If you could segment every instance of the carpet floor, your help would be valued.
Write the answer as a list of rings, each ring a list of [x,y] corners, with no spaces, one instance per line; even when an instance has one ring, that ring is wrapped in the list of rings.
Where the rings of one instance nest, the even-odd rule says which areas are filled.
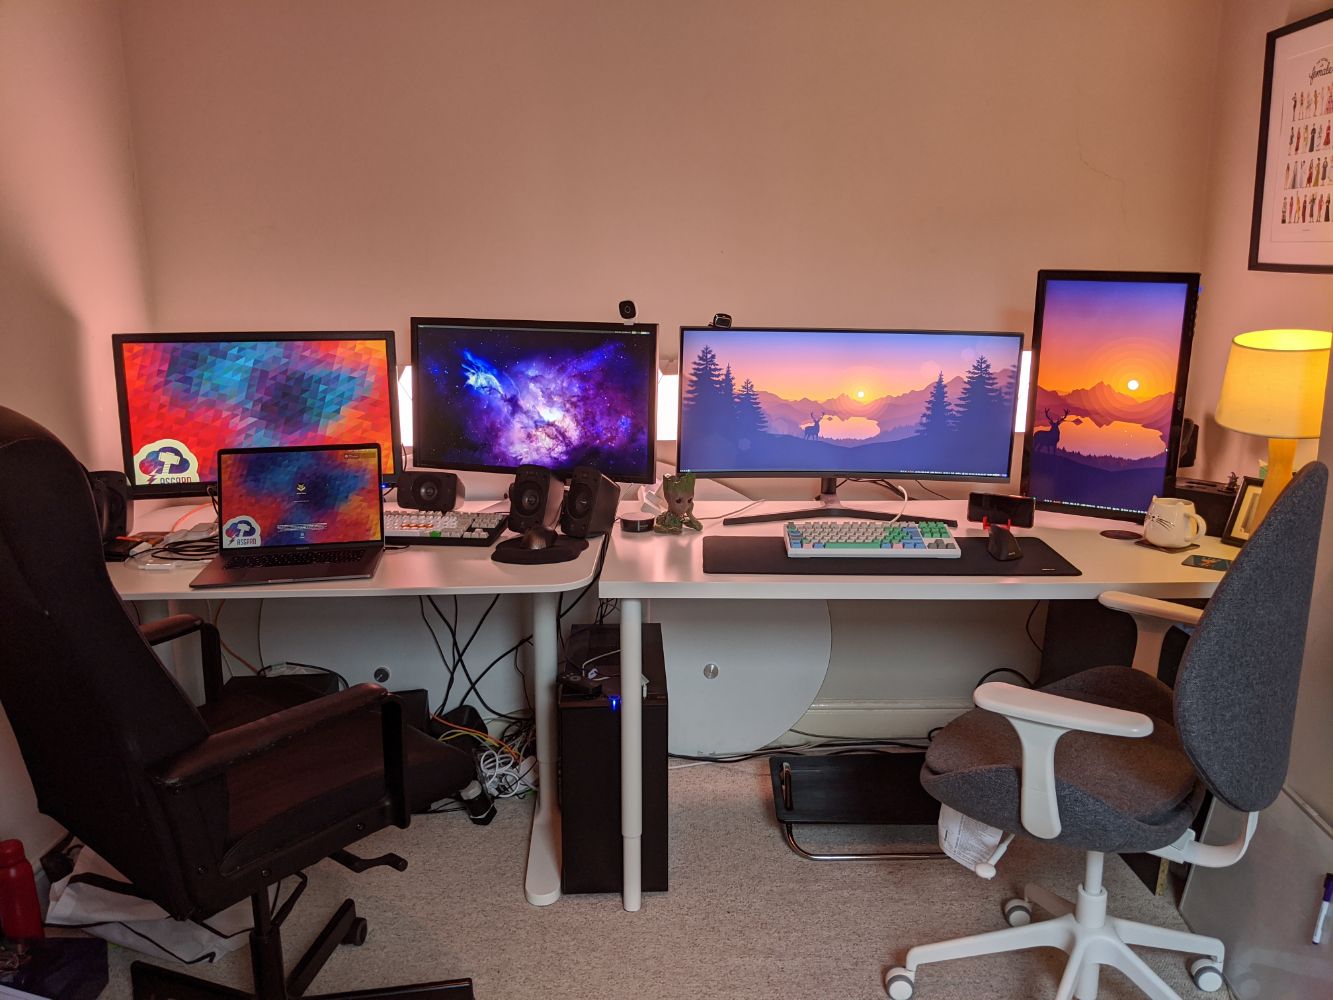
[[[623,913],[616,895],[570,896],[547,908],[530,907],[523,897],[523,876],[531,808],[525,802],[502,802],[494,824],[477,828],[459,814],[416,817],[408,830],[385,830],[353,847],[359,855],[397,851],[410,861],[405,874],[382,867],[358,876],[329,861],[310,869],[311,886],[283,930],[289,966],[344,897],[352,896],[371,927],[364,947],[341,946],[314,983],[312,994],[471,975],[478,1000],[590,1000],[647,997],[665,1000],[816,998],[883,1000],[883,975],[911,945],[1004,927],[1000,904],[1030,880],[1070,897],[1082,872],[1081,854],[1019,839],[1000,864],[998,877],[988,883],[951,861],[818,863],[800,859],[784,845],[772,813],[769,777],[763,760],[741,764],[676,767],[670,774],[670,892],[647,895],[638,914]],[[1021,1000],[1054,996],[1064,954],[1048,949],[924,966],[916,980],[919,1000]],[[1113,915],[1176,927],[1185,926],[1171,903],[1152,895],[1118,858],[1109,857],[1105,879]],[[1144,958],[1186,1000],[1201,1000],[1179,955],[1145,950]],[[191,972],[235,987],[249,988],[249,953],[244,947],[212,966],[197,966]],[[139,956],[113,946],[107,998],[129,997],[129,964]],[[1104,970],[1100,998],[1111,1000],[1141,996],[1120,973]],[[801,836],[811,844],[851,835],[851,827],[824,832],[805,826]]]

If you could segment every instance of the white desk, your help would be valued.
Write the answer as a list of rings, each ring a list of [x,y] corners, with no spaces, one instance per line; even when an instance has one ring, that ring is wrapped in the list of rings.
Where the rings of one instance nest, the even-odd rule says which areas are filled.
[[[141,604],[146,621],[168,614],[167,603],[214,600],[328,597],[379,597],[424,595],[511,594],[530,595],[538,769],[538,799],[534,814],[525,883],[526,898],[535,905],[553,904],[560,896],[560,825],[556,794],[556,741],[555,688],[558,665],[558,595],[583,588],[592,581],[600,545],[594,542],[574,561],[552,565],[522,566],[495,563],[489,547],[421,546],[386,551],[373,579],[194,590],[188,585],[203,563],[185,564],[168,571],[144,571],[122,564],[108,564],[112,581],[123,598]],[[169,508],[146,515],[139,527],[168,526],[181,508]]]
[[[634,676],[641,671],[641,632],[645,600],[670,598],[856,600],[999,600],[1094,599],[1105,590],[1118,590],[1162,598],[1200,598],[1210,596],[1222,576],[1216,571],[1182,566],[1183,555],[1158,552],[1130,541],[1106,539],[1098,533],[1105,528],[1134,526],[1121,522],[1038,511],[1034,529],[1015,529],[1020,542],[1029,535],[1041,538],[1082,572],[1078,577],[962,576],[715,575],[702,572],[702,535],[781,535],[780,522],[727,527],[713,517],[745,506],[735,501],[696,502],[695,512],[705,523],[703,534],[686,530],[681,536],[614,532],[599,584],[600,597],[620,599],[622,676]],[[641,908],[642,768],[642,706],[639,685],[623,684],[621,708],[621,815],[624,873],[623,904],[627,911]],[[965,523],[963,501],[912,502],[907,514],[958,519],[957,535],[982,534],[979,526]],[[1239,550],[1206,537],[1192,553],[1233,559]],[[748,514],[797,509],[808,504],[771,502],[744,511]],[[896,512],[900,503],[857,502],[856,506]],[[621,513],[637,510],[629,505]]]

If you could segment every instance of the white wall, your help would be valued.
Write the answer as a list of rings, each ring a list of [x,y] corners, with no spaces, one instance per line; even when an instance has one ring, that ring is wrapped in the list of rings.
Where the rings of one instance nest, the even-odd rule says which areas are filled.
[[[635,297],[643,318],[663,323],[663,354],[675,355],[675,327],[726,311],[743,322],[1030,329],[1036,270],[1042,266],[1197,268],[1203,260],[1203,220],[1217,9],[1213,2],[966,2],[943,5],[771,3],[447,4],[419,1],[185,5],[147,0],[126,6],[126,47],[158,324],[164,328],[385,325],[404,332],[413,313],[613,319],[616,299]]]
[[[0,265],[0,403],[38,419],[61,437],[82,461],[94,468],[119,468],[117,422],[110,370],[109,334],[119,328],[141,328],[147,321],[139,219],[129,135],[129,115],[117,5],[85,0],[3,0],[0,4]],[[0,719],[0,836],[22,838],[31,853],[45,850],[58,833],[54,824],[35,813],[34,797],[7,721]]]

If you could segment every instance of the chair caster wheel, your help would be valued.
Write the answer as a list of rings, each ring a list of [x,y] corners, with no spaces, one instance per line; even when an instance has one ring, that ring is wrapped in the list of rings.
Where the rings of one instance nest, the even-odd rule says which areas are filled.
[[[894,967],[889,970],[885,979],[885,989],[890,1000],[910,1000],[914,995],[914,974],[903,967]]]
[[[367,939],[368,931],[368,922],[363,916],[354,918],[342,940],[342,944],[357,946],[363,945]]]
[[[1032,911],[1030,905],[1024,898],[1008,899],[1003,905],[1003,910],[1006,921],[1012,927],[1026,926],[1032,922]]]
[[[1192,961],[1189,968],[1192,979],[1197,988],[1204,992],[1211,993],[1221,989],[1224,983],[1219,963],[1211,957],[1202,957]]]

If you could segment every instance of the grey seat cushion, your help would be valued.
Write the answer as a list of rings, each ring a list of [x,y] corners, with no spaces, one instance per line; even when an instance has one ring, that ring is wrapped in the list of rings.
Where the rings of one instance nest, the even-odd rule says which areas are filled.
[[[1063,735],[1056,748],[1056,784],[1062,831],[1054,842],[1083,850],[1129,852],[1153,850],[1170,844],[1187,828],[1202,801],[1203,789],[1172,724],[1172,693],[1165,685],[1144,673],[1117,665],[1087,670],[1046,687],[1045,691],[1074,699],[1144,713],[1154,720],[1154,733],[1140,740],[1073,732]],[[949,724],[936,737],[926,755],[922,773],[923,786],[932,796],[964,814],[1010,832],[1021,833],[1019,779],[1022,752],[1015,730],[1004,716],[974,708]]]

